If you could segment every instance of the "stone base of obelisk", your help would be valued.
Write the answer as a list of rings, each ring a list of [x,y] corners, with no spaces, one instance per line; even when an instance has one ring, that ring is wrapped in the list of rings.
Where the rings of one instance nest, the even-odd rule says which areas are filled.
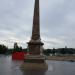
[[[21,65],[21,69],[26,70],[45,70],[45,72],[48,68],[48,66],[45,61],[45,56],[41,55],[27,55],[25,61],[24,59],[24,63]]]

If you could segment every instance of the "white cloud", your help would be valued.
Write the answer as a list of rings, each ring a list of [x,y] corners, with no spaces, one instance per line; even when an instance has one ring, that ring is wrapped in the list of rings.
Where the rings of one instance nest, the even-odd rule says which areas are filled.
[[[40,0],[40,21],[41,29],[41,33],[42,41],[43,39],[45,44],[44,46],[45,48],[60,47],[64,47],[65,45],[69,47],[74,47],[75,49],[75,35],[74,37],[75,33],[74,34],[75,30],[75,1],[73,0]],[[27,43],[30,40],[31,36],[32,26],[33,18],[34,0],[0,0],[0,43],[2,43],[8,46],[9,47],[13,47],[14,42],[17,41],[19,44],[20,45],[25,48],[27,45],[26,41]]]

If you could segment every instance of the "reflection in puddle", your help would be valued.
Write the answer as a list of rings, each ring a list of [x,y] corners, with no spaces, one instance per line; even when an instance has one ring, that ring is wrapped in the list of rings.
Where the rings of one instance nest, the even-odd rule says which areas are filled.
[[[45,75],[45,72],[43,71],[23,71],[23,75]]]
[[[48,66],[48,71],[54,71],[54,67],[51,65]]]

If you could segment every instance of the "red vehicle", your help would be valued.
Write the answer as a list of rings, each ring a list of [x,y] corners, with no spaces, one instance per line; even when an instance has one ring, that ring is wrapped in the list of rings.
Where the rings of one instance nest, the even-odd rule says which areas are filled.
[[[13,52],[12,55],[12,59],[15,60],[24,60],[25,58],[25,54],[26,56],[27,52]]]

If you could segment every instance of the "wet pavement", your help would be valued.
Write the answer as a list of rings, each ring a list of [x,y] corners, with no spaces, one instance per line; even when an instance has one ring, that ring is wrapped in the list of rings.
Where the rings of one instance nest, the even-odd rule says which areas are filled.
[[[48,65],[48,70],[46,72],[41,70],[42,71],[23,71],[20,69],[20,65],[24,62],[22,61],[18,61],[12,60],[11,56],[0,55],[0,75],[75,75],[75,62],[61,61],[51,61],[47,60],[46,62]]]

